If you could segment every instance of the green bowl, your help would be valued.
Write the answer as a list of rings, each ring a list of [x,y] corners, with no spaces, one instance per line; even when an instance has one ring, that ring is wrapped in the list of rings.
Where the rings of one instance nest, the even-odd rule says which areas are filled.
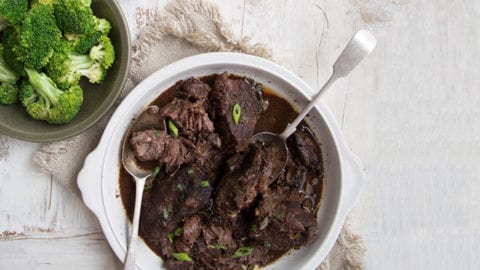
[[[115,103],[125,85],[130,66],[131,50],[129,29],[125,18],[120,7],[115,0],[92,0],[92,8],[96,16],[108,19],[112,25],[112,29],[109,35],[115,48],[116,54],[116,59],[114,63],[107,73],[105,81],[100,84],[91,85],[86,81],[81,81],[81,85],[84,90],[84,102],[80,111],[76,117],[69,123],[64,125],[53,125],[42,121],[32,120],[20,104],[6,106],[0,104],[0,132],[15,138],[27,141],[36,142],[51,142],[69,138],[81,133],[89,128],[102,118]]]

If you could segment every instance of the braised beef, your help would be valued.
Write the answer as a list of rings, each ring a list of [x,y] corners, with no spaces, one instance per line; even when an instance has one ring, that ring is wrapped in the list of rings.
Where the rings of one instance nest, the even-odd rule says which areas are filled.
[[[201,139],[214,131],[214,127],[213,123],[209,118],[203,106],[203,102],[197,102],[193,103],[187,100],[179,99],[174,99],[174,100],[160,111],[160,116],[165,119],[169,119],[173,121],[180,133],[195,140]]]
[[[143,161],[148,161],[157,160],[161,163],[165,164],[167,170],[170,171],[174,168],[178,168],[183,164],[191,162],[194,157],[181,140],[173,138],[164,131],[154,130],[145,130],[143,131],[134,132],[131,138],[130,142],[137,158]]]
[[[178,135],[168,129],[148,128],[135,131],[131,136],[130,143],[140,162],[152,162],[161,169],[155,178],[149,179],[149,186],[144,193],[140,227],[140,234],[154,251],[162,257],[165,269],[253,269],[256,265],[265,266],[289,250],[311,243],[316,239],[316,211],[321,185],[322,162],[320,148],[306,126],[298,130],[288,139],[287,144],[291,154],[284,170],[277,179],[272,179],[272,162],[278,155],[275,148],[249,144],[250,137],[259,130],[270,130],[267,119],[261,119],[262,115],[279,115],[271,111],[263,112],[268,95],[262,92],[262,86],[252,80],[224,73],[203,79],[192,78],[178,82],[158,100],[159,111],[154,112],[159,122],[172,121],[178,130]],[[295,116],[292,108],[277,103],[272,108],[282,108],[282,117],[269,118],[276,132]],[[233,120],[232,109],[235,104],[240,104],[241,112],[238,124]],[[184,261],[174,256],[184,252],[192,261]],[[270,102],[275,101],[277,97],[270,96]]]
[[[235,169],[227,173],[221,180],[219,185],[215,202],[215,210],[225,219],[235,220],[240,211],[250,206],[258,194],[266,192],[271,181],[271,176],[273,167],[271,160],[273,160],[279,155],[275,152],[276,148],[261,148],[253,145],[247,150],[248,154],[242,153],[233,158],[236,159],[238,164],[232,164],[231,167]]]
[[[231,150],[241,150],[248,145],[249,140],[253,134],[257,122],[263,110],[263,104],[262,93],[257,91],[256,84],[251,81],[239,78],[230,78],[229,74],[225,72],[217,77],[214,82],[213,88],[210,94],[211,112],[217,133],[222,137],[222,141],[226,149]],[[240,117],[237,124],[232,117],[232,111],[235,104],[239,104],[241,111]]]
[[[208,101],[208,96],[211,89],[209,85],[200,80],[196,78],[191,78],[182,83],[181,87],[178,88],[177,95],[179,98],[191,101],[192,102],[197,102],[204,103]]]
[[[310,131],[304,129],[300,132],[296,132],[288,139],[295,145],[294,150],[294,156],[302,160],[298,163],[302,163],[306,166],[314,170],[321,170],[321,158],[315,153],[319,153],[319,149],[318,145],[308,133]]]
[[[212,191],[212,187],[201,184],[204,179],[209,179],[210,175],[200,167],[194,165],[190,166],[184,166],[173,175],[165,177],[161,181],[154,184],[150,193],[143,201],[143,209],[141,218],[143,231],[149,238],[158,239],[175,229],[183,221],[200,210],[208,206]]]

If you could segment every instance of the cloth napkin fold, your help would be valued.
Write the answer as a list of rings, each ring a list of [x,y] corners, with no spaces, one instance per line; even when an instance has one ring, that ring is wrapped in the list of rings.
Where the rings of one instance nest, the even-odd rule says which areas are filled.
[[[250,38],[237,39],[222,16],[217,6],[203,0],[177,0],[168,4],[162,11],[158,12],[154,20],[139,37],[134,48],[131,70],[128,77],[127,83],[119,102],[140,82],[158,69],[181,58],[202,53],[216,51],[233,51],[251,54],[266,58],[272,59],[271,51],[265,45],[251,42]],[[70,139],[45,145],[36,153],[33,160],[43,173],[53,174],[53,179],[75,193],[80,194],[76,184],[76,177],[83,164],[85,157],[96,147],[104,129],[114,110],[113,108],[101,121],[82,134]],[[332,269],[362,269],[364,253],[363,243],[360,237],[351,233],[348,218],[334,247],[329,255],[318,267],[323,270]],[[0,151],[9,151],[4,146]]]

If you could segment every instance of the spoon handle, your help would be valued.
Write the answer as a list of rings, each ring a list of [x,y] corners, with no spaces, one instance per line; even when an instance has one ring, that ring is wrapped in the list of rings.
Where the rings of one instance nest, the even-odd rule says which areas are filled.
[[[139,226],[140,214],[141,205],[143,194],[145,183],[148,176],[147,177],[139,178],[135,177],[136,189],[135,201],[134,214],[132,224],[133,228],[131,234],[125,261],[124,266],[124,270],[135,270],[135,256],[138,238],[138,230]]]
[[[285,140],[294,132],[299,124],[305,117],[319,100],[323,93],[339,78],[347,76],[361,61],[363,59],[372,52],[376,45],[376,39],[368,30],[360,30],[355,34],[337,59],[333,67],[333,73],[321,89],[315,94],[310,102],[294,120],[292,123],[290,123],[280,136]]]

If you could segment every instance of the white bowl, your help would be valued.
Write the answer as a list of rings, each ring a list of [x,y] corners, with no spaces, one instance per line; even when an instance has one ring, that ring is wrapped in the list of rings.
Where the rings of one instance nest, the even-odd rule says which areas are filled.
[[[236,53],[208,53],[187,58],[180,60],[157,71],[137,86],[123,101],[119,106],[106,127],[98,147],[86,158],[84,166],[78,177],[78,183],[85,203],[96,215],[111,247],[120,260],[124,261],[127,245],[127,237],[131,226],[119,194],[119,171],[121,140],[132,120],[159,95],[179,80],[195,76],[200,76],[227,71],[242,76],[248,76],[276,91],[281,96],[290,101],[294,107],[303,108],[314,91],[303,80],[279,65],[258,57]],[[364,178],[359,161],[347,148],[337,123],[328,108],[320,103],[314,109],[307,120],[321,145],[324,164],[324,187],[318,214],[318,240],[312,245],[293,251],[265,269],[313,269],[320,264],[334,244],[342,227],[345,218],[359,194]],[[162,269],[162,260],[140,240],[137,252],[137,269]]]

